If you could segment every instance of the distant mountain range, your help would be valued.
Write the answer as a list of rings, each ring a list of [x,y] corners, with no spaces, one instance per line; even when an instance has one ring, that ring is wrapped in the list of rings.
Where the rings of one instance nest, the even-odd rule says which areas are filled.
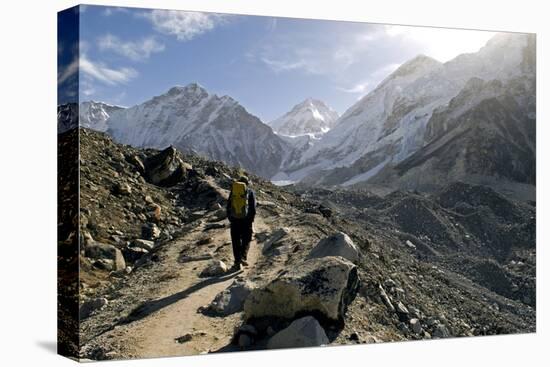
[[[463,54],[443,64],[422,54],[402,65],[340,116],[322,101],[307,99],[276,120],[265,124],[230,97],[213,95],[197,84],[174,88],[137,106],[124,108],[99,102],[82,102],[79,110],[81,126],[107,132],[120,142],[140,147],[164,148],[169,145],[244,168],[274,181],[291,182],[300,181],[307,184],[348,186],[369,184],[395,188],[430,190],[452,181],[463,180],[487,183],[534,185],[535,165],[535,35],[517,34],[498,34],[476,53]],[[74,124],[75,107],[58,106],[60,132]]]

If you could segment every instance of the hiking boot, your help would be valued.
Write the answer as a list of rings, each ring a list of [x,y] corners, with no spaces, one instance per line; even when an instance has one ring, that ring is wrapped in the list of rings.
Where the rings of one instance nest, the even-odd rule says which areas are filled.
[[[242,264],[240,263],[235,263],[231,268],[230,270],[234,272],[234,271],[238,271],[242,270]]]

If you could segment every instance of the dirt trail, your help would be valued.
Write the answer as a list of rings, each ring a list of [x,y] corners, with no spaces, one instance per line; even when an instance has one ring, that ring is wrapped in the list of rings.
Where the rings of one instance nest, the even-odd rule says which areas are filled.
[[[191,262],[182,264],[178,262],[179,251],[184,243],[197,238],[203,231],[198,228],[183,240],[174,242],[167,251],[163,267],[167,269],[175,269],[178,275],[174,281],[159,283],[161,297],[147,302],[139,316],[134,320],[124,325],[120,325],[101,336],[116,352],[119,357],[130,358],[137,357],[142,358],[164,356],[175,356],[199,354],[209,351],[215,351],[230,344],[234,329],[239,321],[239,314],[223,317],[208,317],[197,311],[201,306],[209,304],[217,294],[226,288],[238,277],[247,278],[261,255],[261,251],[255,239],[251,242],[248,258],[248,267],[241,271],[227,274],[221,277],[199,278],[198,275],[207,261]],[[227,243],[230,239],[228,227],[209,231],[213,243]],[[258,216],[254,225],[256,232],[268,231],[270,227]],[[178,343],[177,339],[190,333],[192,339]],[[230,244],[225,251],[230,250]]]

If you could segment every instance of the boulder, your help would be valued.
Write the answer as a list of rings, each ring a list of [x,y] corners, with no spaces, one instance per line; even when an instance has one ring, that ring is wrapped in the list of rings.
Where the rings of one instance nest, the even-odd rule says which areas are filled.
[[[359,248],[356,246],[348,235],[342,232],[338,232],[319,241],[316,246],[312,249],[307,258],[318,258],[328,256],[340,256],[354,263],[358,262],[361,254]]]
[[[219,260],[211,260],[199,275],[201,277],[211,277],[218,276],[222,275],[227,272],[227,266],[223,261]]]
[[[113,245],[105,244],[93,241],[95,242],[87,244],[85,251],[85,256],[92,259],[101,260],[112,260],[112,270],[118,271],[120,270],[124,270],[126,266],[124,258],[121,251]]]
[[[147,205],[147,216],[151,221],[158,222],[160,222],[162,209],[160,205],[154,203]]]
[[[132,241],[132,246],[130,247],[135,247],[144,249],[148,251],[150,251],[155,247],[155,243],[152,241],[141,239],[136,239]]]
[[[140,259],[143,256],[149,253],[149,251],[141,247],[127,246],[122,250],[124,258],[127,262],[133,263]]]
[[[435,327],[435,328],[432,334],[432,337],[435,338],[447,338],[451,336],[450,332],[449,331],[445,325],[439,324]]]
[[[148,181],[153,184],[160,186],[165,186],[167,187],[172,186],[180,182],[186,178],[188,171],[193,168],[188,164],[184,163],[179,157],[175,148],[171,146],[148,159],[145,168],[145,174]]]
[[[422,327],[419,319],[415,318],[412,318],[409,322],[409,326],[412,331],[417,334],[420,334],[422,331]]]
[[[141,229],[142,235],[143,238],[147,240],[154,240],[159,238],[161,233],[160,229],[159,228],[156,224],[152,223],[148,223],[148,224],[143,225]]]
[[[286,319],[292,319],[302,314],[315,314],[330,321],[342,323],[347,306],[354,298],[359,287],[359,282],[356,265],[340,257],[324,257],[307,260],[300,265],[285,271],[269,283],[265,287],[254,289],[246,300],[244,307],[244,314],[245,320],[266,317],[272,317]]]
[[[130,164],[134,165],[136,169],[140,174],[144,174],[145,170],[145,166],[141,158],[137,155],[129,155],[131,156],[127,156],[126,159]]]
[[[88,317],[94,312],[100,309],[105,306],[108,302],[109,301],[105,298],[96,298],[83,303],[80,307],[79,311],[80,319],[84,319]]]
[[[405,305],[400,301],[395,304],[395,308],[397,313],[400,314],[408,315],[409,313],[409,312]]]
[[[226,289],[219,293],[208,307],[207,311],[217,316],[227,316],[234,313],[242,311],[244,307],[244,302],[254,287],[254,284],[249,281],[241,280],[236,280]]]
[[[119,182],[113,186],[113,193],[117,195],[122,196],[131,194],[132,190],[130,186],[127,183]]]
[[[240,334],[238,339],[238,343],[239,347],[244,348],[250,347],[253,343],[253,339],[250,335],[246,334]]]
[[[281,227],[274,231],[264,245],[262,249],[262,253],[264,253],[264,254],[268,252],[273,248],[275,248],[277,243],[283,238],[287,235],[289,234],[289,230],[287,228]]]
[[[324,345],[330,343],[324,330],[316,319],[311,316],[307,316],[294,321],[286,328],[282,330],[269,339],[267,345],[267,349],[310,347]]]
[[[395,308],[392,303],[391,300],[387,294],[384,289],[380,284],[378,287],[380,298],[382,301],[386,306],[390,312],[395,312]]]
[[[212,216],[213,216],[213,221],[219,221],[223,220],[227,218],[227,214],[226,209],[220,209],[216,210]]]

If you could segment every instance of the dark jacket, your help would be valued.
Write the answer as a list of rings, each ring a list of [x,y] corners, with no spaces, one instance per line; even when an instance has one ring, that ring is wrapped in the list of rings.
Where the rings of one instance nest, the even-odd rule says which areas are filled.
[[[251,189],[247,188],[248,201],[248,207],[247,214],[246,218],[234,218],[232,214],[231,205],[231,192],[228,199],[226,208],[227,216],[230,222],[237,220],[245,220],[253,223],[256,213],[256,201],[255,192]]]

